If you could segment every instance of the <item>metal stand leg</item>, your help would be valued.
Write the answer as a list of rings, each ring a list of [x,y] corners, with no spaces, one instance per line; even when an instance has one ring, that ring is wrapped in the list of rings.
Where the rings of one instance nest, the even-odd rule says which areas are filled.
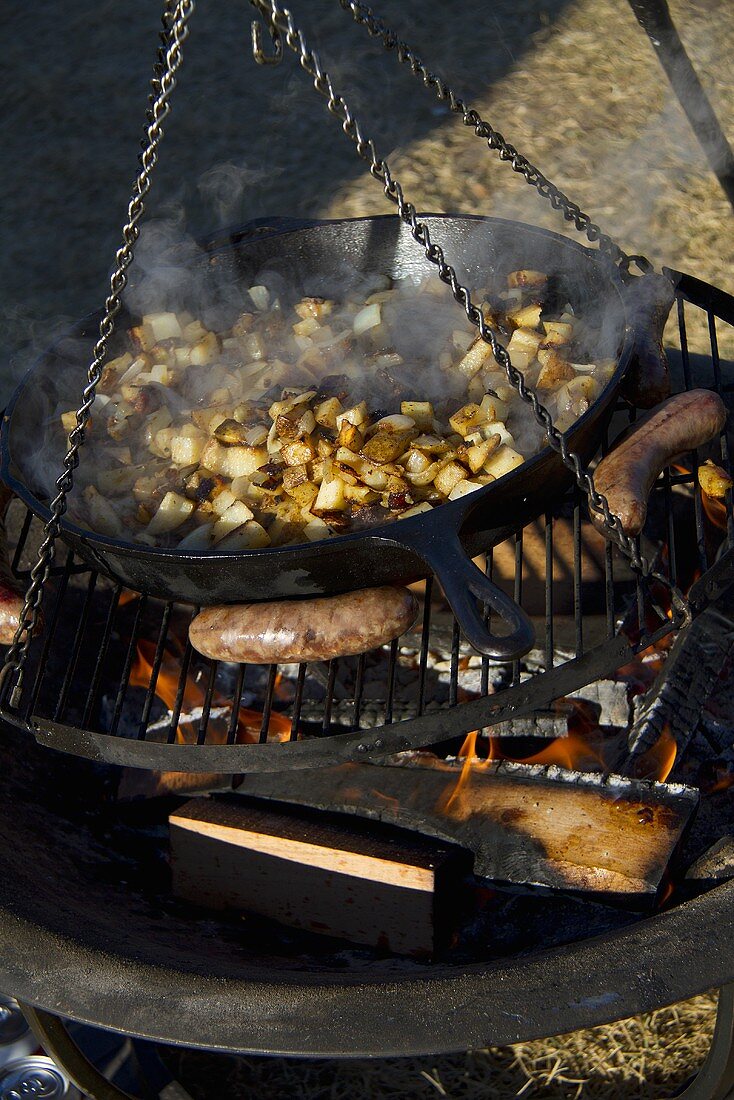
[[[709,1054],[697,1076],[683,1090],[675,1095],[686,1100],[732,1100],[734,1096],[734,985],[729,985],[720,990],[715,1030]]]
[[[670,15],[666,0],[628,0],[640,24],[646,32],[675,93],[718,180],[730,203],[734,208],[734,155],[720,124],[687,54]]]
[[[58,1066],[89,1100],[137,1100],[106,1079],[87,1058],[69,1034],[63,1021],[50,1013],[22,1004],[21,1008],[36,1036],[46,1052]],[[140,1044],[140,1049],[136,1047],[137,1061],[144,1075],[143,1092],[144,1100],[191,1100],[189,1094],[165,1072],[162,1062],[154,1056],[153,1052],[146,1053],[144,1044]]]

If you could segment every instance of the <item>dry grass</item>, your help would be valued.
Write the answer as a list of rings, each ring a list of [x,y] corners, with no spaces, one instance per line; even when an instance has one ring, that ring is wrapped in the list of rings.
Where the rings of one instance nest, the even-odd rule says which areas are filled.
[[[716,996],[706,995],[672,1007],[610,1025],[548,1039],[456,1055],[401,1059],[336,1061],[256,1058],[229,1058],[191,1052],[169,1055],[180,1072],[180,1079],[196,1100],[237,1100],[256,1097],[260,1100],[401,1100],[491,1100],[514,1097],[542,1097],[551,1100],[613,1100],[617,1098],[648,1100],[670,1096],[698,1069],[706,1055],[713,1032]]]
[[[551,24],[537,31],[529,48],[507,74],[470,98],[471,104],[590,215],[628,252],[646,254],[655,264],[675,267],[734,292],[734,221],[732,209],[707,163],[695,136],[658,63],[647,37],[641,32],[627,4],[601,0],[576,0]],[[389,160],[394,172],[418,210],[468,211],[527,221],[574,237],[558,213],[454,117],[446,115],[427,135],[397,148]],[[734,13],[723,19],[721,10],[703,0],[673,0],[670,7],[682,38],[726,134],[734,134],[734,71],[729,62],[734,46]],[[324,212],[332,217],[383,213],[390,207],[373,181],[361,178],[338,191]],[[400,86],[407,96],[429,96],[406,72]],[[702,314],[690,335],[693,343],[708,349]],[[734,329],[722,334],[722,353],[734,355]],[[443,63],[440,49],[434,46],[423,58],[438,69]],[[402,25],[407,37],[414,38],[408,25]]]

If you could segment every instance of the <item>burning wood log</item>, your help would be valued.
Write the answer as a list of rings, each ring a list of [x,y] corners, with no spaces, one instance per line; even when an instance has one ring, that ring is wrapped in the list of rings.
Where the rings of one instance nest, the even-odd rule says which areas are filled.
[[[388,826],[379,827],[352,819],[242,799],[193,799],[169,817],[174,893],[197,904],[219,909],[253,912],[285,924],[403,954],[431,955],[447,941],[458,906],[460,884],[471,868],[471,855],[456,847]]]
[[[397,824],[470,849],[476,856],[476,874],[500,881],[603,894],[630,905],[645,906],[655,898],[666,867],[698,803],[698,792],[683,786],[633,780],[615,776],[568,771],[559,767],[487,762],[475,766],[445,763],[427,755],[405,754],[391,766],[349,765],[308,773],[301,784],[294,775],[247,775],[238,791],[246,795],[343,812]]]

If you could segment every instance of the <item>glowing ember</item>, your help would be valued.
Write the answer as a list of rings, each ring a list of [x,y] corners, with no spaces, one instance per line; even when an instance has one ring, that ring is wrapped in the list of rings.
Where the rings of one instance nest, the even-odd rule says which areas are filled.
[[[190,744],[197,736],[192,727],[199,720],[189,716],[195,713],[200,714],[205,701],[206,691],[195,682],[193,674],[190,670],[185,680],[181,710],[182,714],[177,729],[177,742]],[[155,687],[155,695],[172,711],[176,705],[181,667],[179,659],[167,646],[164,651]],[[142,639],[137,645],[137,658],[131,670],[129,682],[130,686],[148,689],[152,680],[156,645]],[[223,715],[211,712],[207,729],[207,739],[208,743],[221,744],[227,741],[229,730],[229,717],[226,712],[231,712],[230,701],[215,691],[211,699],[212,711],[224,711]],[[253,744],[259,741],[263,716],[261,712],[240,707],[235,742],[241,744]],[[286,741],[291,732],[291,721],[278,713],[270,712],[267,741]]]

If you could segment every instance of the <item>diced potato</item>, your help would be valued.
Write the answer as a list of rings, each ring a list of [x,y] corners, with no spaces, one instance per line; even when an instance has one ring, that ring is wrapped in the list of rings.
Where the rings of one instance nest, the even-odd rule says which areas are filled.
[[[67,436],[77,427],[77,415],[75,410],[70,410],[61,414],[61,423],[64,431]]]
[[[452,460],[441,468],[433,481],[434,488],[439,492],[447,497],[458,483],[467,478],[467,470],[459,463]]]
[[[487,473],[492,474],[494,478],[498,478],[516,468],[524,462],[523,456],[510,446],[505,443],[491,454],[489,458],[486,462],[484,468]]]
[[[311,510],[316,514],[334,511],[343,511],[347,503],[345,495],[345,482],[337,476],[328,481],[324,479],[319,487],[319,491]]]
[[[316,456],[316,452],[310,440],[307,439],[303,440],[297,440],[282,447],[281,455],[283,460],[287,466],[298,466],[303,465],[313,460]]]
[[[225,491],[229,487],[226,479],[203,466],[199,467],[184,479],[186,495],[198,501],[211,500]]]
[[[345,447],[352,451],[358,451],[364,446],[364,436],[360,429],[354,425],[346,421],[342,423],[337,439],[337,445]]]
[[[547,275],[541,272],[530,269],[521,269],[507,275],[507,284],[509,288],[526,287],[544,287],[547,282]]]
[[[331,430],[336,430],[337,426],[337,417],[344,411],[341,402],[336,397],[327,399],[319,404],[314,411],[316,423]]]
[[[224,551],[230,551],[259,549],[269,546],[271,541],[267,531],[260,523],[254,520],[250,520],[229,534],[218,543],[217,550]]]
[[[146,531],[148,535],[158,535],[174,530],[185,522],[191,515],[195,506],[194,502],[175,492],[169,491],[164,496],[158,509],[147,526]]]
[[[173,427],[167,427],[157,431],[153,440],[149,447],[152,453],[160,457],[167,458],[171,457],[172,442],[176,431]]]
[[[484,487],[481,483],[465,479],[457,483],[448,495],[448,500],[453,501],[478,490]]]
[[[453,430],[463,438],[479,425],[487,420],[488,418],[484,410],[479,405],[473,404],[467,404],[455,412],[449,419],[449,423]]]
[[[512,363],[520,370],[524,370],[535,359],[543,337],[538,333],[533,332],[526,328],[517,328],[513,333],[507,347]]]
[[[279,416],[288,414],[298,406],[307,404],[315,394],[316,390],[308,390],[298,393],[290,393],[281,400],[272,403],[269,408],[268,414],[274,422]]]
[[[127,370],[133,361],[132,355],[128,352],[107,363],[103,369],[97,389],[97,393],[112,393],[124,374]]]
[[[157,343],[164,340],[173,339],[181,339],[183,334],[177,315],[171,312],[164,312],[160,313],[150,314],[143,317],[143,324],[149,327]]]
[[[150,325],[144,322],[143,323],[130,329],[130,335],[135,344],[143,351],[149,351],[155,346],[157,340]]]
[[[204,448],[200,461],[207,469],[232,479],[251,474],[268,462],[269,455],[266,447],[238,446],[224,446],[215,439],[210,439]]]
[[[529,330],[535,329],[540,325],[540,321],[542,309],[541,304],[532,304],[510,312],[508,315],[518,328]]]
[[[501,443],[501,438],[499,434],[495,433],[485,440],[467,449],[466,456],[466,462],[473,474],[478,473],[482,468],[491,454],[498,449]]]
[[[219,343],[218,338],[215,333],[208,332],[199,342],[192,347],[190,359],[191,364],[197,366],[210,364],[219,354]]]
[[[208,331],[200,320],[195,320],[187,324],[183,329],[182,335],[186,343],[193,346],[200,342],[207,336]]]
[[[406,450],[414,433],[401,431],[387,430],[379,430],[365,443],[360,453],[370,462],[380,465],[393,462],[401,456]]]
[[[304,337],[313,335],[320,327],[319,321],[314,316],[308,316],[292,326],[294,334]]]
[[[224,487],[220,492],[212,494],[209,498],[212,506],[212,510],[215,515],[222,516],[228,511],[230,507],[236,503],[237,499],[228,487]]]
[[[334,302],[327,299],[316,297],[305,297],[295,305],[295,312],[302,318],[313,317],[321,319],[331,314],[334,306]]]
[[[573,324],[562,321],[546,321],[543,326],[546,334],[543,340],[543,345],[559,346],[569,342],[573,335]]]
[[[330,527],[321,519],[316,517],[305,524],[303,532],[307,540],[313,542],[322,540],[326,538],[330,537]]]
[[[538,391],[549,391],[574,378],[575,374],[572,367],[556,352],[550,351],[546,356],[535,386]]]
[[[480,407],[484,415],[483,422],[500,420],[505,421],[509,412],[509,406],[507,402],[502,400],[493,394],[487,393],[481,400]]]
[[[292,486],[286,489],[286,492],[294,499],[299,506],[306,508],[310,508],[317,496],[320,488],[313,482],[308,480]]]
[[[243,524],[254,518],[252,510],[242,501],[235,500],[220,517],[214,525],[212,531],[212,540],[215,545]]]
[[[379,499],[379,494],[368,486],[356,484],[353,485],[345,484],[344,493],[346,500],[363,504],[374,502]]]
[[[477,336],[469,348],[466,354],[458,364],[457,369],[468,379],[472,378],[485,364],[488,360],[494,361],[490,345],[483,340],[481,336]]]
[[[401,402],[401,413],[406,416],[411,418],[418,429],[423,432],[431,430],[434,417],[434,410],[431,402],[407,401]]]
[[[340,430],[344,422],[347,422],[358,427],[367,423],[368,419],[368,411],[366,403],[363,401],[356,405],[346,409],[336,417],[336,428]]]
[[[427,469],[430,464],[430,460],[426,454],[422,451],[412,447],[403,458],[402,464],[408,473],[416,474],[422,472]]]
[[[708,496],[720,500],[725,500],[728,491],[732,489],[732,480],[723,468],[708,460],[698,468],[698,481],[702,491]]]
[[[178,466],[188,466],[199,462],[207,439],[206,433],[192,424],[186,424],[179,430],[177,429],[171,439],[170,453],[172,464]]]

